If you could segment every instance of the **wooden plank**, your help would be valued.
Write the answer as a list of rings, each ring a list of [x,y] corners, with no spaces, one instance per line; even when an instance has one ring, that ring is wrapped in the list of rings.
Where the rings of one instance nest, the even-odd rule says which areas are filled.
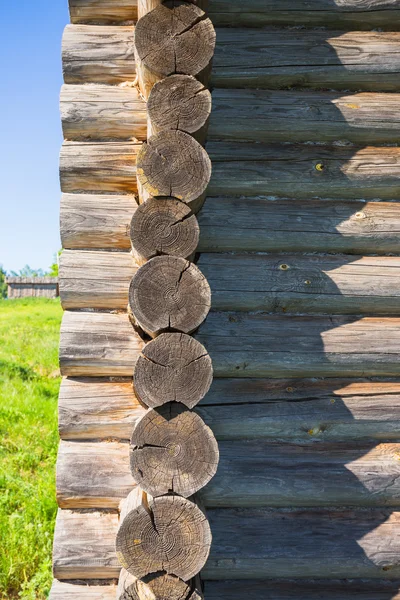
[[[292,580],[288,580],[240,580],[206,581],[204,590],[207,600],[241,600],[245,598],[251,600],[296,600],[342,600],[349,597],[358,600],[400,600],[400,581],[380,580]],[[90,581],[82,582],[62,582],[54,580],[49,600],[76,600],[115,600],[116,586],[112,583],[106,583],[101,586],[94,584]]]
[[[391,30],[399,28],[399,6],[397,0],[343,0],[339,2],[330,0],[309,0],[306,4],[300,0],[280,0],[279,4],[271,0],[247,0],[244,7],[239,1],[225,0],[211,0],[209,12],[211,18],[216,25],[235,26],[262,27],[266,25],[304,25],[308,26],[341,27],[349,29],[370,29],[379,27]]]
[[[62,246],[66,249],[80,249],[91,248],[98,249],[107,248],[127,250],[131,248],[130,233],[130,221],[137,207],[135,195],[79,194],[62,194],[60,213],[60,225]]]
[[[130,323],[127,314],[83,312],[68,312],[64,313],[61,328],[60,353],[60,367],[62,375],[123,376],[132,376],[135,363],[144,344]]]
[[[247,440],[219,441],[220,460],[217,473],[199,494],[206,508],[219,507],[265,507],[318,506],[344,505],[349,506],[390,506],[395,507],[400,505],[400,443],[356,442],[325,442],[300,444],[291,442],[286,443],[247,439]],[[117,509],[120,503],[135,487],[129,464],[129,442],[73,442],[61,441],[59,449],[57,464],[57,498],[60,508],[100,508]]]
[[[400,514],[392,509],[359,509],[355,510],[343,509],[332,510],[320,509],[209,509],[207,514],[213,534],[213,541],[210,557],[202,575],[204,580],[237,579],[262,579],[286,577],[289,570],[293,578],[343,579],[352,578],[364,578],[398,580],[400,575],[399,556],[399,543]],[[61,510],[58,516],[56,527],[56,541],[54,563],[55,577],[66,580],[84,578],[110,579],[118,576],[119,569],[113,545],[117,529],[117,517],[114,513],[84,512]]]
[[[53,575],[59,579],[109,579],[118,577],[120,568],[115,552],[115,540],[118,523],[118,512],[79,511],[59,510],[56,519],[53,554]]]
[[[400,439],[400,382],[344,379],[306,380],[224,379],[214,379],[210,391],[195,410],[211,428],[218,440],[247,439],[274,439],[306,441],[311,440],[379,440]],[[99,378],[65,378],[61,385],[59,400],[59,429],[61,438],[71,440],[105,438],[130,439],[134,425],[146,412],[135,397],[131,380],[111,380]]]
[[[130,282],[138,268],[131,253],[125,252],[79,251],[63,250],[60,261],[60,281],[59,288],[62,307],[66,309],[75,308],[126,309],[128,305],[128,292]]]
[[[64,142],[60,155],[60,175],[61,191],[66,192],[121,192],[131,194],[137,192],[136,169],[136,157],[141,145],[133,142],[124,143],[120,142],[92,143],[88,142]]]
[[[60,101],[61,116],[64,138],[68,140],[106,139],[145,140],[147,136],[147,123],[146,106],[136,87],[116,85],[112,86],[94,84],[92,85],[63,85],[61,90]]]
[[[208,189],[208,196],[226,195],[275,195],[286,196],[291,195],[301,198],[307,198],[311,196],[349,198],[353,197],[392,199],[397,197],[399,192],[400,160],[400,148],[390,147],[321,146],[293,144],[284,145],[217,142],[208,142],[207,147],[213,166],[212,176]]]
[[[129,21],[137,21],[137,0],[118,0],[118,3],[114,0],[69,0],[69,6],[71,23],[97,23],[106,24]]]
[[[398,50],[400,34],[393,32],[333,32],[318,30],[286,30],[287,36],[281,30],[228,28],[217,29],[217,41],[211,81],[212,87],[235,88],[285,88],[289,86],[376,91],[399,91],[400,54]],[[134,28],[119,26],[68,25],[63,36],[63,57],[64,77],[65,83],[99,83],[112,84],[135,80],[135,71],[133,53],[133,42]]]
[[[370,253],[372,247],[375,254],[400,253],[400,204],[392,202],[367,202],[360,200],[328,200],[312,199],[302,200],[278,198],[250,198],[208,197],[198,216],[200,227],[199,252],[250,251],[283,252],[338,252],[353,254]],[[123,195],[63,194],[61,204],[61,232],[63,247],[73,249],[96,248],[130,249],[129,224],[136,207],[134,196]]]
[[[327,141],[346,140],[357,143],[397,143],[400,131],[400,95],[372,93],[339,94],[335,92],[284,90],[214,89],[212,97],[213,106],[208,131],[208,140],[275,141]],[[144,140],[147,132],[145,103],[140,99],[136,88],[93,84],[89,85],[63,85],[61,92],[61,113],[64,136],[67,140],[104,139],[120,139],[129,140],[133,138]]]
[[[254,311],[322,314],[362,314],[377,315],[398,314],[400,293],[397,286],[400,275],[400,260],[396,257],[367,257],[340,255],[283,255],[227,254],[202,254],[197,264],[210,285],[212,293],[212,309],[226,311]],[[72,251],[65,250],[61,256],[60,269],[60,296],[63,309],[89,308],[106,309],[127,309],[129,283],[137,270],[134,258],[128,252]]]
[[[318,199],[250,198],[208,197],[198,216],[200,231],[199,251],[204,252],[243,251],[288,252],[296,251],[315,252],[371,253],[371,248],[377,254],[400,252],[400,207],[398,203],[384,202],[367,202],[360,200],[322,200]]]
[[[211,312],[195,337],[206,347],[213,361],[215,377],[286,377],[365,376],[399,376],[400,330],[400,318],[366,317],[296,316]],[[61,331],[60,362],[62,374],[70,376],[131,376],[143,343],[131,325],[127,314],[119,314],[67,311],[64,315]]]
[[[134,26],[113,26],[67,25],[64,31],[62,43],[62,59],[64,79],[65,83],[102,83],[115,84],[127,81],[134,81],[136,73],[133,42]]]

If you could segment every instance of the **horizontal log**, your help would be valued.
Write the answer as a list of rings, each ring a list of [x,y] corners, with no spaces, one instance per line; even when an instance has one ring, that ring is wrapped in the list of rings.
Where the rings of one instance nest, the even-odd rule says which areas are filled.
[[[297,144],[284,145],[217,142],[208,142],[207,147],[213,166],[212,176],[208,189],[208,196],[219,195],[293,195],[300,198],[308,198],[312,196],[325,196],[343,198],[377,198],[392,199],[398,195],[398,179],[400,175],[400,147],[371,147],[303,145]]]
[[[206,508],[219,507],[265,507],[318,506],[344,505],[349,506],[390,506],[395,507],[400,505],[400,468],[399,463],[400,443],[355,442],[285,443],[256,440],[219,441],[220,458],[217,475],[198,493]],[[105,442],[71,442],[61,441],[57,464],[57,498],[60,508],[100,508],[117,509],[120,503],[135,487],[129,464],[129,443]]]
[[[399,376],[400,334],[400,319],[385,317],[367,317],[295,316],[211,312],[195,337],[206,347],[213,361],[214,375],[218,377],[303,377],[348,376],[363,377],[366,373],[370,376]],[[131,325],[127,314],[109,314],[86,312],[65,312],[61,329],[60,362],[62,374],[72,376],[131,376],[143,343]]]
[[[295,30],[247,29],[217,28],[217,42],[212,71],[211,86],[227,88],[284,88],[291,86],[374,91],[399,91],[399,82],[400,60],[398,49],[400,33],[327,31],[299,29]],[[134,27],[108,27],[84,25],[68,25],[63,36],[63,53],[64,79],[66,83],[99,83],[114,84],[135,79],[133,52]]]
[[[130,221],[137,207],[135,195],[80,194],[62,194],[60,213],[60,225],[62,246],[66,249],[107,248],[127,250],[131,248],[130,233]]]
[[[147,136],[147,124],[146,105],[139,95],[137,88],[130,86],[113,86],[95,84],[91,85],[63,85],[61,90],[60,101],[61,116],[64,138],[68,140],[107,139],[145,140]]]
[[[366,257],[339,255],[306,255],[202,254],[197,265],[210,285],[212,294],[212,309],[226,311],[254,311],[300,313],[394,315],[399,312],[399,291],[396,283],[400,277],[400,260],[396,257]],[[117,252],[63,251],[60,266],[60,296],[63,309],[85,308],[124,309],[128,306],[129,282],[138,269],[130,253]]]
[[[60,259],[60,271],[59,292],[63,309],[77,308],[120,309],[126,309],[128,304],[128,293],[130,281],[137,271],[137,267],[131,254],[127,252],[78,251],[64,250]]]
[[[101,144],[88,142],[64,142],[60,155],[60,175],[61,191],[66,192],[118,192],[134,194],[137,190],[136,171],[136,158],[141,145],[137,143],[106,142]]]
[[[369,253],[379,254],[400,252],[400,205],[393,202],[365,202],[361,200],[328,200],[312,199],[302,200],[278,198],[250,198],[208,197],[198,216],[200,227],[199,252],[245,251],[290,252],[333,252],[354,254]],[[136,207],[134,196],[123,195],[63,194],[61,204],[61,232],[63,247],[72,249],[97,248],[130,249],[129,224]]]
[[[205,582],[205,597],[209,600],[242,600],[246,598],[250,600],[295,600],[322,600],[343,600],[343,598],[353,598],[357,600],[400,600],[400,581],[356,579],[354,580],[267,580],[237,580],[209,581]],[[115,600],[116,587],[114,583],[109,582],[101,586],[94,584],[90,581],[82,582],[61,582],[54,580],[50,595],[50,600],[110,600]]]
[[[61,328],[60,355],[60,368],[63,375],[121,376],[131,375],[144,343],[134,330],[126,314],[99,313],[87,312],[68,312],[64,313]]]
[[[137,11],[138,0],[134,0],[103,0],[69,0],[69,7],[71,23],[100,23],[105,24],[128,21],[136,21],[138,16]]]
[[[400,96],[396,94],[365,93],[343,94],[332,92],[285,90],[280,91],[237,89],[214,89],[212,97],[212,109],[208,132],[208,140],[277,141],[327,141],[346,140],[357,143],[397,143],[400,131]],[[64,135],[68,140],[101,139],[146,139],[146,123],[145,104],[140,99],[136,88],[94,84],[90,85],[63,85],[61,93],[61,113]]]
[[[398,29],[400,12],[397,0],[346,0],[338,2],[337,0],[312,0],[305,3],[300,0],[284,0],[277,3],[272,0],[247,0],[244,6],[239,1],[225,0],[211,0],[209,9],[210,17],[215,25],[235,26],[262,27],[266,25],[304,25],[308,26],[343,27],[349,29],[370,29],[374,27],[385,28],[389,30]]]
[[[213,540],[210,557],[202,574],[203,580],[238,579],[262,579],[287,577],[288,573],[294,578],[307,578],[330,579],[364,578],[398,580],[400,575],[399,556],[399,538],[400,514],[390,509],[359,509],[355,510],[343,509],[333,510],[319,509],[210,509],[207,513],[213,534]],[[119,569],[111,538],[115,538],[117,529],[116,514],[93,512],[80,512],[61,510],[57,518],[54,563],[55,577],[62,579],[93,578],[110,579],[118,576]]]
[[[310,440],[355,440],[362,439],[375,440],[400,439],[400,382],[393,381],[343,380],[339,379],[305,380],[225,379],[214,379],[210,391],[195,410],[212,429],[218,440],[270,438],[303,442]],[[62,382],[59,399],[59,428],[61,438],[71,440],[105,438],[129,439],[136,423],[145,413],[145,408],[141,406],[134,394],[131,379],[118,381],[96,378],[66,379]]]

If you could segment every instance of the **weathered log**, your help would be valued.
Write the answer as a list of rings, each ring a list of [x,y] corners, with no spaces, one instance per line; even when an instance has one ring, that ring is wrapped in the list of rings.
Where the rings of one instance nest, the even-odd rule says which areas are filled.
[[[67,25],[64,32],[62,43],[62,58],[64,79],[65,83],[100,83],[115,84],[127,81],[134,81],[136,76],[136,68],[134,54],[134,28],[130,26],[111,26]]]
[[[146,107],[136,87],[128,86],[114,86],[95,84],[91,85],[62,85],[60,100],[61,115],[64,137],[68,140],[75,140],[100,139],[104,141],[108,139],[143,140],[147,139],[147,122]]]
[[[155,84],[152,89],[147,103],[148,119],[148,137],[158,133],[163,130],[179,130],[193,135],[200,143],[204,143],[212,105],[210,92],[205,88],[203,84],[190,75],[172,75]]]
[[[156,199],[150,198],[135,211],[131,222],[130,235],[133,251],[137,264],[141,265],[155,256],[164,254],[176,256],[187,259],[193,258],[199,239],[199,226],[196,218],[186,204],[173,198]]]
[[[346,441],[314,442],[324,437],[316,432],[309,431],[302,442],[254,439],[219,441],[220,461],[217,474],[199,494],[207,510],[216,507],[292,507],[295,498],[296,506],[323,506],[342,505],[360,507],[400,506],[400,490],[398,457],[400,449],[400,444],[365,440],[355,442],[349,437]],[[104,508],[115,509],[119,504],[135,487],[136,473],[130,474],[128,454],[129,443],[91,442],[63,442],[60,446],[58,463],[57,496],[61,506],[67,508]],[[147,464],[145,469],[162,468],[165,463],[163,458],[158,465]],[[150,461],[155,460],[155,452]]]
[[[131,245],[129,234],[129,223],[137,207],[135,196],[127,194],[122,195],[90,194],[62,194],[60,211],[60,226],[62,246],[66,249],[110,248],[115,249],[130,249]]]
[[[121,523],[117,534],[116,543],[117,555],[121,563],[126,570],[139,578],[159,571],[163,571],[187,581],[196,575],[203,567],[210,552],[211,540],[211,534],[207,519],[198,506],[189,500],[176,496],[164,496],[150,501],[146,507],[142,505],[128,513]]]
[[[70,19],[72,23],[87,23],[106,24],[119,23],[128,21],[136,21],[138,16],[137,12],[138,6],[138,0],[118,0],[118,3],[113,0],[69,0]]]
[[[199,252],[247,251],[286,252],[334,252],[352,254],[371,253],[371,247],[375,254],[400,253],[400,239],[397,233],[400,228],[400,205],[394,202],[367,202],[360,200],[329,200],[311,199],[303,200],[279,198],[215,198],[207,198],[198,218],[200,230]],[[75,194],[64,194],[61,203],[61,233],[64,248],[115,248],[126,249],[130,248],[129,221],[136,208],[134,196]]]
[[[312,196],[351,198],[357,197],[394,199],[398,192],[398,179],[400,175],[400,147],[378,147],[331,146],[290,144],[286,145],[210,142],[206,146],[213,164],[213,171],[207,195],[291,195],[300,198],[308,198]]]
[[[158,6],[162,4],[163,0],[137,0],[138,6],[138,18],[142,17],[149,12],[153,10]],[[186,0],[197,6],[204,11],[207,11],[209,0]]]
[[[303,25],[307,26],[340,27],[357,30],[363,29],[384,28],[391,30],[399,28],[399,20],[400,14],[397,0],[350,0],[343,0],[339,2],[330,0],[309,0],[306,5],[300,0],[285,0],[277,3],[272,0],[246,0],[245,6],[238,1],[226,0],[213,0],[210,4],[210,13],[213,23],[230,27],[235,26],[262,27],[266,25]]]
[[[400,276],[400,260],[396,257],[366,257],[350,255],[276,255],[202,253],[197,264],[211,287],[212,309],[226,311],[264,311],[272,313],[331,314],[354,314],[381,315],[398,314],[400,293],[397,287],[397,281]],[[137,270],[131,255],[120,252],[65,251],[61,260],[60,295],[64,308],[98,308],[125,309],[128,303],[128,291],[130,278]],[[145,243],[151,236],[148,230],[143,237]],[[147,201],[136,213],[148,205]]]
[[[129,284],[138,267],[130,253],[124,252],[104,252],[63,250],[60,260],[60,273],[59,288],[62,307],[66,309],[73,308],[84,308],[115,309],[126,308],[128,301],[128,294]]]
[[[285,380],[273,379],[231,379],[221,378],[213,381],[210,391],[195,410],[212,429],[218,440],[246,439],[274,439],[306,441],[311,440],[394,440],[399,438],[400,424],[400,381],[384,381],[328,379]],[[96,378],[68,379],[62,381],[59,402],[59,428],[61,437],[68,440],[106,438],[110,437],[128,440],[136,423],[146,413],[135,396],[129,379],[118,381]]]
[[[175,403],[169,403],[156,410],[150,410],[137,424],[133,432],[131,440],[130,461],[132,475],[137,483],[145,491],[155,497],[170,493],[175,493],[187,498],[202,489],[214,476],[216,472],[219,458],[218,445],[211,430],[198,415]]]
[[[176,0],[168,0],[143,16],[138,22],[135,31],[135,52],[139,87],[145,99],[147,99],[154,84],[162,78],[178,73],[188,75],[199,76],[206,71],[205,78],[209,73],[209,66],[215,50],[216,35],[212,24],[203,11],[193,4]]]
[[[207,393],[212,382],[213,373],[211,360],[205,348],[190,336],[178,333],[169,333],[160,335],[144,347],[135,367],[133,382],[134,388],[141,401],[149,407],[155,408],[172,401],[184,404],[187,408],[193,408]]]
[[[208,140],[274,141],[329,141],[346,140],[356,143],[396,143],[400,133],[399,94],[359,93],[347,94],[325,91],[287,90],[213,89],[212,108],[208,132]],[[94,84],[84,86],[64,85],[61,94],[61,108],[64,134],[67,139],[83,140],[87,139],[146,139],[146,115],[144,102],[138,98],[137,88]],[[147,106],[149,113],[165,128],[188,131],[200,126],[202,120],[207,118],[208,92],[199,92],[195,99],[197,104],[193,106],[194,102],[182,106],[182,97],[171,93],[169,81],[195,81],[200,90],[202,84],[188,76],[175,75],[153,86]],[[165,113],[159,114],[156,107],[166,104],[165,93],[169,94],[170,101]],[[181,94],[182,85],[176,88]],[[188,105],[192,112],[187,111]]]
[[[229,88],[285,88],[289,86],[372,91],[400,91],[399,81],[400,59],[398,51],[400,33],[364,32],[333,32],[309,29],[287,30],[287,35],[282,35],[282,30],[221,28],[217,31],[218,37],[213,63],[211,86]],[[67,29],[63,42],[64,71],[66,83],[117,83],[135,80],[135,64],[133,58],[133,27],[107,27],[84,25],[70,25]],[[159,32],[155,32],[156,39],[154,47],[160,48]]]
[[[136,160],[141,144],[135,143],[108,142],[103,144],[86,142],[64,142],[60,156],[60,173],[61,191],[66,192],[123,192],[131,194],[137,191],[136,174]]]
[[[298,316],[211,312],[195,337],[207,348],[213,362],[215,377],[270,377],[274,378],[297,377],[363,377],[366,373],[371,377],[399,377],[400,333],[400,319],[384,317],[359,317]],[[128,315],[73,312],[65,312],[62,328],[60,361],[63,374],[71,376],[131,376],[144,343],[130,325]],[[232,335],[236,345],[232,346]]]
[[[147,143],[143,144],[137,156],[137,171],[139,190],[141,186],[149,194],[155,197],[159,196],[164,197],[172,196],[188,204],[193,212],[197,212],[201,207],[204,201],[204,194],[211,177],[211,162],[207,153],[198,142],[189,135],[180,131],[164,131],[150,138]]]
[[[60,368],[63,375],[115,376],[132,375],[134,366],[144,344],[136,332],[132,328],[127,315],[106,313],[80,312],[68,312],[64,313],[61,329],[60,350]]]
[[[209,600],[260,600],[314,600],[340,600],[351,598],[355,600],[400,600],[400,580],[368,579],[348,579],[344,580],[316,579],[312,580],[306,579],[295,580],[291,579],[281,580],[250,580],[235,580],[209,581],[205,582],[205,597]],[[54,580],[49,600],[75,600],[77,596],[82,600],[115,600],[115,586],[111,583],[100,586],[91,581],[71,583]]]
[[[131,282],[129,290],[129,307],[136,324],[150,336],[155,337],[164,331],[178,331],[189,334],[196,330],[206,317],[211,307],[211,297],[209,285],[199,269],[193,264],[184,259],[172,256],[157,256],[139,268]]]
[[[210,556],[202,575],[203,580],[230,579],[266,579],[287,577],[289,568],[291,577],[300,579],[317,578],[322,581],[326,579],[371,578],[375,580],[400,580],[400,569],[398,563],[400,514],[391,508],[381,509],[265,509],[211,509],[207,512],[213,534],[213,540]],[[116,515],[80,512],[60,511],[56,527],[56,539],[62,539],[63,544],[56,546],[55,561],[55,576],[64,579],[91,578],[93,573],[99,573],[99,579],[109,579],[118,576],[117,558],[108,537],[98,525],[102,518],[114,520],[113,538],[117,531]],[[97,560],[94,566],[91,552],[93,547]],[[364,599],[370,600],[371,596],[367,594]]]
[[[138,579],[129,573],[124,569],[122,569],[119,579],[117,594],[117,600],[202,600],[203,596],[197,589],[192,589],[192,587],[175,576],[164,574],[156,574],[148,576],[142,579]]]

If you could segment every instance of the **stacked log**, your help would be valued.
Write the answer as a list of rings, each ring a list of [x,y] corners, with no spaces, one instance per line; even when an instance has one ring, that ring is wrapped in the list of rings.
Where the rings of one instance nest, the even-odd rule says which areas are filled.
[[[211,174],[211,162],[203,146],[211,110],[211,98],[207,85],[215,43],[215,30],[198,3],[176,1],[158,2],[144,0],[138,3],[138,21],[135,31],[135,51],[137,78],[141,95],[147,103],[147,139],[138,152],[136,165],[139,205],[132,218],[130,233],[133,253],[140,266],[130,282],[128,310],[132,324],[144,340],[152,338],[144,347],[134,369],[134,387],[137,397],[148,409],[135,425],[131,438],[130,467],[137,486],[124,502],[116,542],[117,555],[122,567],[117,598],[196,600],[202,597],[198,576],[210,555],[211,533],[206,514],[194,496],[215,476],[219,459],[218,445],[212,432],[199,415],[191,411],[209,390],[213,374],[212,363],[205,347],[190,336],[205,320],[211,307],[211,291],[208,282],[192,261],[199,241],[199,226],[195,215],[202,206]]]

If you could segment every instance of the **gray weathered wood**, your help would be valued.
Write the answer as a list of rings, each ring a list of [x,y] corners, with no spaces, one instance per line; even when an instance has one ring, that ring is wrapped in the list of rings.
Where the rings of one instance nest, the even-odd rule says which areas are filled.
[[[301,600],[342,600],[346,598],[353,598],[357,600],[400,600],[400,581],[376,579],[372,580],[360,579],[348,580],[331,580],[327,579],[315,580],[290,580],[237,580],[209,581],[205,582],[205,596],[207,600],[241,600],[245,598],[252,600]],[[85,582],[62,582],[54,580],[49,600],[75,600],[77,596],[81,600],[115,600],[115,594],[116,586],[112,583],[108,583],[101,586],[94,584],[90,580]]]
[[[278,198],[250,198],[208,197],[198,216],[200,227],[199,252],[243,251],[290,252],[339,252],[352,254],[371,253],[371,247],[376,254],[400,253],[400,205],[393,202],[367,202],[360,200],[330,200],[310,199],[302,200]],[[130,248],[129,233],[129,221],[136,208],[134,196],[125,195],[63,194],[61,205],[61,233],[64,248],[100,248],[126,249]]]
[[[399,376],[400,334],[400,319],[384,317],[363,317],[296,316],[211,312],[195,337],[206,347],[213,361],[214,375],[218,377],[280,377],[371,376]],[[67,311],[64,316],[61,332],[60,359],[62,374],[72,376],[131,376],[143,343],[130,324],[128,314],[111,314]]]
[[[78,308],[119,309],[126,309],[128,302],[128,293],[130,281],[137,270],[137,266],[131,254],[127,252],[77,251],[71,250],[63,250],[60,261],[60,282],[59,286],[61,302],[63,309]]]
[[[376,441],[311,442],[319,436],[308,433],[309,441],[304,443],[267,441],[258,438],[251,440],[225,440],[219,442],[220,461],[217,473],[198,494],[206,507],[293,507],[295,497],[295,506],[323,506],[342,505],[359,507],[364,506],[400,506],[400,484],[399,443],[380,443]],[[129,467],[129,444],[112,442],[71,442],[61,441],[57,465],[57,499],[62,508],[116,508],[136,485]],[[146,481],[146,476],[153,473],[142,469],[144,477],[139,482]],[[161,470],[163,464],[162,460],[158,463]]]
[[[80,194],[62,194],[60,212],[60,225],[62,245],[66,249],[95,249],[104,248],[129,250],[131,246],[129,224],[134,213],[137,208],[137,204],[134,195]]]
[[[336,145],[331,146],[290,144],[286,145],[215,142],[208,142],[207,147],[213,166],[212,175],[208,190],[208,195],[291,195],[301,198],[316,196],[346,198],[378,198],[393,199],[398,195],[400,170],[400,147],[359,147]]]
[[[400,549],[399,544],[400,513],[387,509],[330,509],[210,509],[207,513],[213,534],[213,542],[209,559],[202,575],[203,580],[229,579],[259,579],[287,577],[289,568],[292,577],[328,579],[366,578],[399,580],[400,570],[398,559]],[[106,580],[118,576],[119,570],[113,544],[117,529],[116,514],[92,512],[75,512],[64,510],[59,512],[55,536],[61,543],[56,546],[55,563],[55,576],[61,579],[94,578],[98,577]]]
[[[136,171],[136,158],[141,145],[133,142],[128,143],[116,142],[97,143],[89,142],[64,142],[60,156],[60,173],[61,191],[66,192],[119,192],[131,194],[137,192]]]
[[[363,439],[374,440],[400,439],[400,383],[388,381],[381,382],[352,379],[299,380],[231,379],[214,379],[210,391],[195,410],[212,429],[218,439],[276,439],[305,441],[312,440],[354,440]],[[59,426],[61,438],[70,440],[79,439],[110,438],[129,439],[135,424],[145,411],[134,395],[131,379],[117,381],[98,378],[67,379],[62,382],[59,400]]]
[[[399,86],[400,59],[398,49],[400,33],[326,31],[306,29],[287,29],[285,36],[281,30],[262,29],[220,28],[217,32],[217,41],[211,80],[212,87],[283,88],[291,86],[362,90],[369,91],[399,91]],[[135,80],[135,65],[133,57],[133,27],[106,27],[86,25],[69,25],[66,30],[63,41],[63,55],[65,83],[117,83]]]
[[[61,329],[60,352],[60,368],[63,375],[117,376],[122,375],[132,375],[134,366],[144,344],[139,336],[132,327],[126,314],[121,314],[86,312],[71,312],[68,311],[64,313]]]
[[[161,4],[163,0],[137,0],[138,6],[138,17],[140,18]],[[200,8],[204,11],[206,11],[208,7],[209,0],[187,0]]]
[[[64,137],[68,140],[107,139],[145,140],[147,136],[147,123],[146,106],[139,94],[137,88],[129,85],[123,86],[112,85],[90,84],[86,85],[62,85],[60,100],[61,117]]]

